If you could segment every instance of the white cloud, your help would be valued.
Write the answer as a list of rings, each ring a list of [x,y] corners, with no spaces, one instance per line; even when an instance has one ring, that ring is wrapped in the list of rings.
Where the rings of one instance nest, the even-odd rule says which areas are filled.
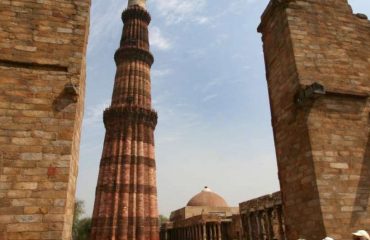
[[[107,4],[105,1],[93,1],[91,12],[90,29],[88,49],[89,52],[93,51],[98,46],[100,46],[101,41],[106,41],[106,39],[112,38],[117,35],[117,30],[122,28],[122,21],[120,20],[121,14],[127,4],[127,1],[113,0],[109,0]]]
[[[86,114],[85,113],[84,124],[86,126],[90,126],[103,121],[103,113],[106,108],[109,107],[110,104],[110,100],[106,100],[101,103],[94,106],[88,108]]]
[[[150,35],[150,42],[151,46],[158,49],[159,50],[167,50],[171,48],[172,46],[171,42],[166,38],[163,35],[161,31],[158,27],[152,27],[149,29]]]
[[[206,5],[207,0],[153,0],[153,4],[158,10],[161,15],[165,17],[167,24],[176,24],[181,22],[185,20],[203,24],[207,22],[208,18],[201,15],[201,12]]]
[[[152,68],[151,73],[152,78],[156,78],[156,79],[168,76],[169,75],[173,72],[172,71],[171,69],[153,69]]]
[[[205,16],[198,16],[194,18],[194,21],[199,24],[206,24],[210,22],[210,18]]]
[[[203,102],[207,102],[217,97],[219,95],[215,94],[211,94],[206,96],[202,99]]]

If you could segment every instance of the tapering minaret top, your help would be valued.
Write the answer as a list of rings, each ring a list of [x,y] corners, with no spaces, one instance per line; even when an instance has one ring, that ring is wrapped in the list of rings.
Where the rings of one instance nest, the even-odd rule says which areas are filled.
[[[145,9],[146,9],[146,0],[129,0],[128,3],[128,7],[135,5],[137,5]]]

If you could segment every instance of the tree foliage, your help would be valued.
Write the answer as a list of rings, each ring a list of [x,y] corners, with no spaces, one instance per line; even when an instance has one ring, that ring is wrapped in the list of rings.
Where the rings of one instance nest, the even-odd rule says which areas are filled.
[[[168,217],[167,217],[163,215],[159,215],[159,226],[160,226],[164,223],[168,222],[169,221]]]
[[[78,199],[75,203],[75,208],[73,221],[73,225],[72,236],[73,240],[88,240],[91,228],[91,218],[82,218],[83,214],[85,213],[84,208],[84,202]]]

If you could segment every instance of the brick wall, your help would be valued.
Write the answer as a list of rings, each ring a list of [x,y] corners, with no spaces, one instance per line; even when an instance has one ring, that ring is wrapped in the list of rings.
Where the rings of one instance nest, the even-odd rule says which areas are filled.
[[[263,16],[259,30],[263,35],[264,49],[276,150],[288,235],[288,239],[321,239],[327,235],[340,239],[349,239],[353,230],[370,228],[369,206],[370,182],[369,102],[370,84],[370,24],[363,15],[354,15],[346,0],[288,0],[270,2]],[[316,82],[323,86],[326,91],[310,91],[307,87]],[[298,91],[303,98],[297,101]]]
[[[85,80],[85,57],[88,31],[90,0],[29,0],[25,1],[9,0],[0,0],[0,174],[0,240],[21,239],[70,239],[74,202],[75,187],[77,174],[81,123],[83,115]]]

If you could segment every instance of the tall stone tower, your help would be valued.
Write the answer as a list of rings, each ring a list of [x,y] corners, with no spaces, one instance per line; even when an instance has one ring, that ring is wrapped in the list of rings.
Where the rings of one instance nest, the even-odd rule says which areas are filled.
[[[85,60],[89,23],[90,0],[69,0],[47,1],[30,0],[26,1],[8,1],[0,0],[0,195],[0,240],[38,239],[70,240],[71,236],[76,182],[78,167],[80,135],[83,115],[85,83]]]
[[[156,180],[156,169],[154,151],[154,138],[153,134],[157,121],[157,115],[151,106],[151,93],[150,70],[153,61],[153,57],[149,50],[148,28],[151,18],[145,7],[145,0],[130,0],[127,8],[122,15],[124,26],[120,46],[115,55],[117,69],[111,105],[104,113],[104,122],[106,129],[106,133],[98,180],[93,218],[91,240],[114,240],[155,240],[159,239]]]
[[[321,239],[328,235],[337,239],[350,239],[352,231],[359,229],[370,229],[370,141],[369,137],[370,51],[370,24],[365,15],[353,13],[346,0],[271,0],[263,16],[259,30],[263,35],[264,50],[276,151],[288,236],[289,240],[301,238],[309,240]]]

